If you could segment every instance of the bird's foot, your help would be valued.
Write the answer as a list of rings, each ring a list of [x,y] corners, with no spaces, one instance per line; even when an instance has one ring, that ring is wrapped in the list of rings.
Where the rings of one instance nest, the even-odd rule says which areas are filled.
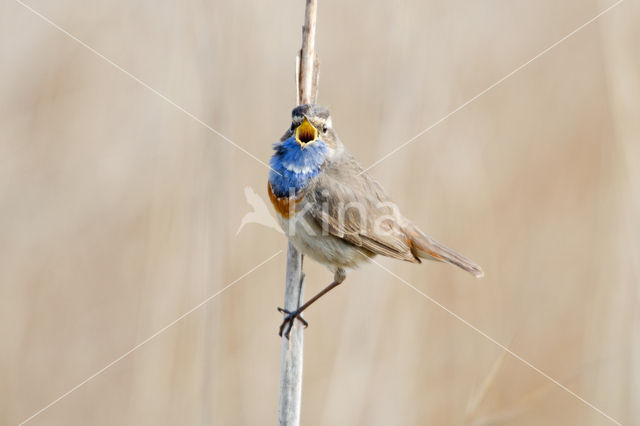
[[[297,310],[292,312],[282,308],[278,307],[278,311],[286,315],[279,329],[279,336],[282,337],[284,332],[285,337],[289,340],[290,333],[293,326],[293,322],[297,319],[303,324],[305,328],[308,327],[308,323],[305,319],[300,316],[303,311]]]

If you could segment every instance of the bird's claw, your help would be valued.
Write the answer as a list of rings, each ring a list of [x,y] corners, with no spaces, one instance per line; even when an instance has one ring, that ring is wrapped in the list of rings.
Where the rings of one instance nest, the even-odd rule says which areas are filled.
[[[308,323],[305,319],[300,316],[301,312],[296,310],[292,312],[282,308],[278,307],[278,311],[286,315],[279,329],[279,336],[282,337],[284,332],[285,337],[289,340],[290,333],[293,326],[294,319],[298,319],[303,324],[305,328],[308,327]]]

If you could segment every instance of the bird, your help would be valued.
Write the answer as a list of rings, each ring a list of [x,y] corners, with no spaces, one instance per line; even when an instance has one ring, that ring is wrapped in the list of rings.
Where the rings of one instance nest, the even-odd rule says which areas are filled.
[[[309,324],[300,316],[308,307],[345,280],[347,272],[360,266],[375,256],[380,255],[419,264],[424,259],[447,263],[458,267],[479,278],[484,275],[482,267],[424,233],[418,226],[404,216],[379,183],[362,167],[345,147],[334,128],[329,110],[317,104],[303,104],[293,108],[291,124],[279,141],[273,145],[274,152],[271,158],[267,188],[269,197],[284,233],[298,251],[325,266],[334,274],[333,281],[317,294],[294,311],[277,308],[284,316],[278,335],[289,337],[294,322],[297,318],[305,327]]]

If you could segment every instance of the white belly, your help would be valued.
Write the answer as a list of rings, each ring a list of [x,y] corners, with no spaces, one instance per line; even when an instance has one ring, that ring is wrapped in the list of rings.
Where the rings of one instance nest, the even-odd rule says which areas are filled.
[[[364,262],[368,261],[370,255],[367,254],[359,248],[350,243],[323,231],[321,227],[317,225],[313,219],[307,216],[306,221],[297,215],[294,219],[285,218],[279,215],[280,223],[285,233],[297,249],[304,254],[325,265],[331,270],[335,272],[337,268],[354,268]]]

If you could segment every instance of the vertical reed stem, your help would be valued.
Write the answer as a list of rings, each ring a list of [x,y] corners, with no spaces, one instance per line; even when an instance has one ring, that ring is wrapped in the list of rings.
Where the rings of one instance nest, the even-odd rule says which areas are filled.
[[[303,327],[300,321],[294,321],[288,340],[283,334],[282,343],[278,416],[278,426],[298,426],[300,422],[302,387],[303,359]],[[302,47],[299,54],[296,67],[297,99],[297,104],[315,103],[318,90],[319,64],[315,51],[315,40],[317,5],[317,0],[306,0],[305,19],[303,31]],[[287,259],[286,282],[284,309],[293,312],[303,303],[303,290],[304,282],[302,268],[302,256],[289,241]]]

